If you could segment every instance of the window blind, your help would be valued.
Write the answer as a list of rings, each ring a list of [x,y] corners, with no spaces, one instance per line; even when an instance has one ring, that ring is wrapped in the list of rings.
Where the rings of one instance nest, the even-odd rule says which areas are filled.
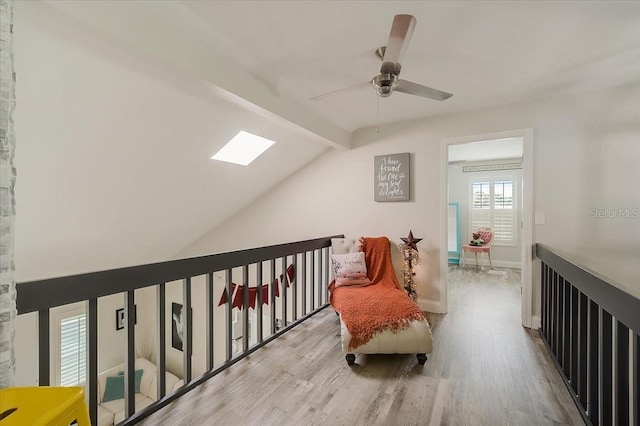
[[[86,316],[83,314],[68,317],[61,320],[60,327],[60,386],[74,386],[83,384],[86,379],[86,353],[87,349],[86,342]]]

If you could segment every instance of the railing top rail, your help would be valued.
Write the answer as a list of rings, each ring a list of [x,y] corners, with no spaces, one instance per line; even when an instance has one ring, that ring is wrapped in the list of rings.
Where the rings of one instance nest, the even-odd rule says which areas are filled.
[[[640,299],[624,290],[621,285],[610,280],[583,266],[578,265],[571,260],[569,256],[538,242],[535,247],[536,256],[558,273],[567,281],[608,312],[637,333],[640,332]]]
[[[343,234],[327,237],[230,252],[206,255],[202,256],[89,273],[17,283],[17,304],[18,315],[63,305],[141,288],[236,267],[331,246],[331,238],[343,238]]]

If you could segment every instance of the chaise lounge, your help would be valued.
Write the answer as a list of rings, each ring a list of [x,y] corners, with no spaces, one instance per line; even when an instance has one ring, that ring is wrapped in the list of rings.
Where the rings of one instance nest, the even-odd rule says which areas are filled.
[[[335,278],[330,285],[330,303],[340,318],[342,347],[347,363],[353,366],[357,354],[402,354],[415,353],[420,364],[424,364],[432,348],[432,336],[429,324],[419,306],[407,296],[400,286],[392,264],[389,241],[386,237],[370,238],[362,237],[359,245],[355,240],[343,239],[332,240],[332,262]]]

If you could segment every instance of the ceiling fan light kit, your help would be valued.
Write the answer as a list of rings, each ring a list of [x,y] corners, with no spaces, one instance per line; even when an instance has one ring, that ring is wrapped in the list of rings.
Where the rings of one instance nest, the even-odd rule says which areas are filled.
[[[395,74],[385,73],[384,74],[380,74],[374,77],[371,81],[375,88],[378,95],[382,97],[388,97],[395,90],[398,85],[398,78]]]
[[[371,79],[370,83],[380,97],[388,97],[395,91],[440,101],[446,100],[454,95],[449,93],[408,81],[399,79],[401,68],[401,61],[411,40],[416,23],[416,18],[411,15],[401,14],[394,17],[387,45],[376,49],[375,54],[382,62],[380,73]],[[319,100],[329,96],[353,90],[359,88],[363,84],[358,85],[320,95],[310,98],[310,100]]]

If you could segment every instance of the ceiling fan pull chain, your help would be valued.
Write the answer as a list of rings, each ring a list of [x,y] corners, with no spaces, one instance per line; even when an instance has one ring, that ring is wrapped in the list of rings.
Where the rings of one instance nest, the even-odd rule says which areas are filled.
[[[378,133],[380,132],[380,128],[379,109],[379,96],[376,95],[376,133]]]

